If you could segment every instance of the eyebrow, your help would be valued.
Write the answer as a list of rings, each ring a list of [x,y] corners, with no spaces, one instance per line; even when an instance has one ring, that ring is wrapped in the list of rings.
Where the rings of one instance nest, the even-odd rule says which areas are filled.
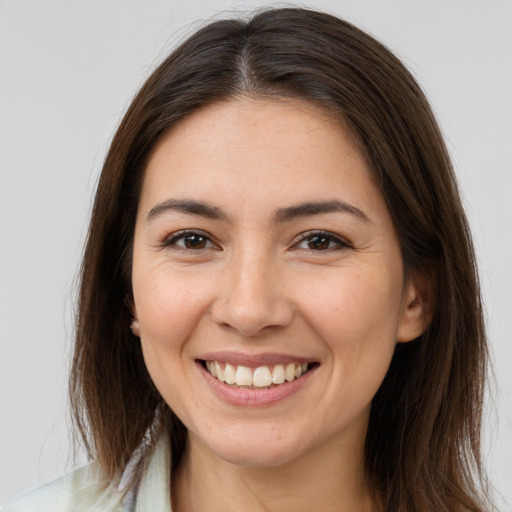
[[[327,213],[347,213],[352,215],[367,223],[371,223],[370,219],[362,210],[351,204],[340,200],[329,200],[325,201],[316,201],[303,203],[279,209],[275,214],[274,219],[276,223],[281,223],[290,221],[298,218],[302,218]],[[147,215],[146,220],[148,222],[165,213],[171,211],[204,217],[209,219],[220,220],[229,220],[228,216],[221,208],[202,202],[191,199],[170,199],[154,206]]]
[[[201,202],[190,199],[169,199],[153,207],[147,215],[146,220],[148,222],[166,212],[171,211],[200,216],[211,219],[220,220],[227,220],[227,216],[220,208]]]
[[[278,223],[289,221],[294,219],[327,213],[347,213],[352,215],[367,223],[371,223],[370,219],[362,210],[351,204],[340,200],[329,200],[323,201],[308,202],[280,209],[276,213],[275,218]]]

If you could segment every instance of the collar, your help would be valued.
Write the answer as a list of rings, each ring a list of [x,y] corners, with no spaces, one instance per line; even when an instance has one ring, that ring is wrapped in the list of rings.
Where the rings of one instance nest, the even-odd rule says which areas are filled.
[[[167,435],[162,435],[158,441],[151,455],[141,480],[136,499],[135,506],[135,512],[171,512],[170,471],[171,464],[170,443]]]
[[[167,435],[162,435],[158,440],[150,453],[145,465],[141,459],[144,452],[142,445],[134,452],[121,477],[117,492],[121,495],[125,487],[132,481],[131,487],[123,498],[121,503],[123,512],[171,512],[170,491],[170,468],[171,464],[170,443]]]

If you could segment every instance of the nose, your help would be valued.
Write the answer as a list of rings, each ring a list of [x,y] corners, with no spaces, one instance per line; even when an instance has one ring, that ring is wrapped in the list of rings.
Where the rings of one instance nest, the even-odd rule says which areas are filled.
[[[246,337],[260,337],[270,330],[284,327],[290,324],[293,316],[293,308],[291,302],[287,298],[279,270],[266,257],[250,254],[230,262],[223,275],[219,276],[222,283],[218,296],[212,306],[211,314],[214,322],[223,327],[234,330]]]

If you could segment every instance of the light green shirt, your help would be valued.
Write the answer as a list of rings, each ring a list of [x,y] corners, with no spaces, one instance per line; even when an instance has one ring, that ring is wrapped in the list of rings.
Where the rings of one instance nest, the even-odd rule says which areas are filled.
[[[150,458],[137,490],[135,494],[123,497],[121,490],[107,483],[102,479],[99,465],[95,462],[31,492],[15,501],[4,509],[3,512],[171,512],[170,493],[170,451],[168,439],[164,436],[158,442]]]

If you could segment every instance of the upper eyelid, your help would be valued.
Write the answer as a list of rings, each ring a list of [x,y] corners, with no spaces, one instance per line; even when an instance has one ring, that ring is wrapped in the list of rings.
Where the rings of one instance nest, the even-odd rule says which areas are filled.
[[[201,229],[189,228],[185,228],[187,229],[183,229],[171,232],[171,233],[165,236],[166,239],[170,239],[189,234],[193,235],[195,234],[204,236],[211,237],[210,233],[207,232]]]

